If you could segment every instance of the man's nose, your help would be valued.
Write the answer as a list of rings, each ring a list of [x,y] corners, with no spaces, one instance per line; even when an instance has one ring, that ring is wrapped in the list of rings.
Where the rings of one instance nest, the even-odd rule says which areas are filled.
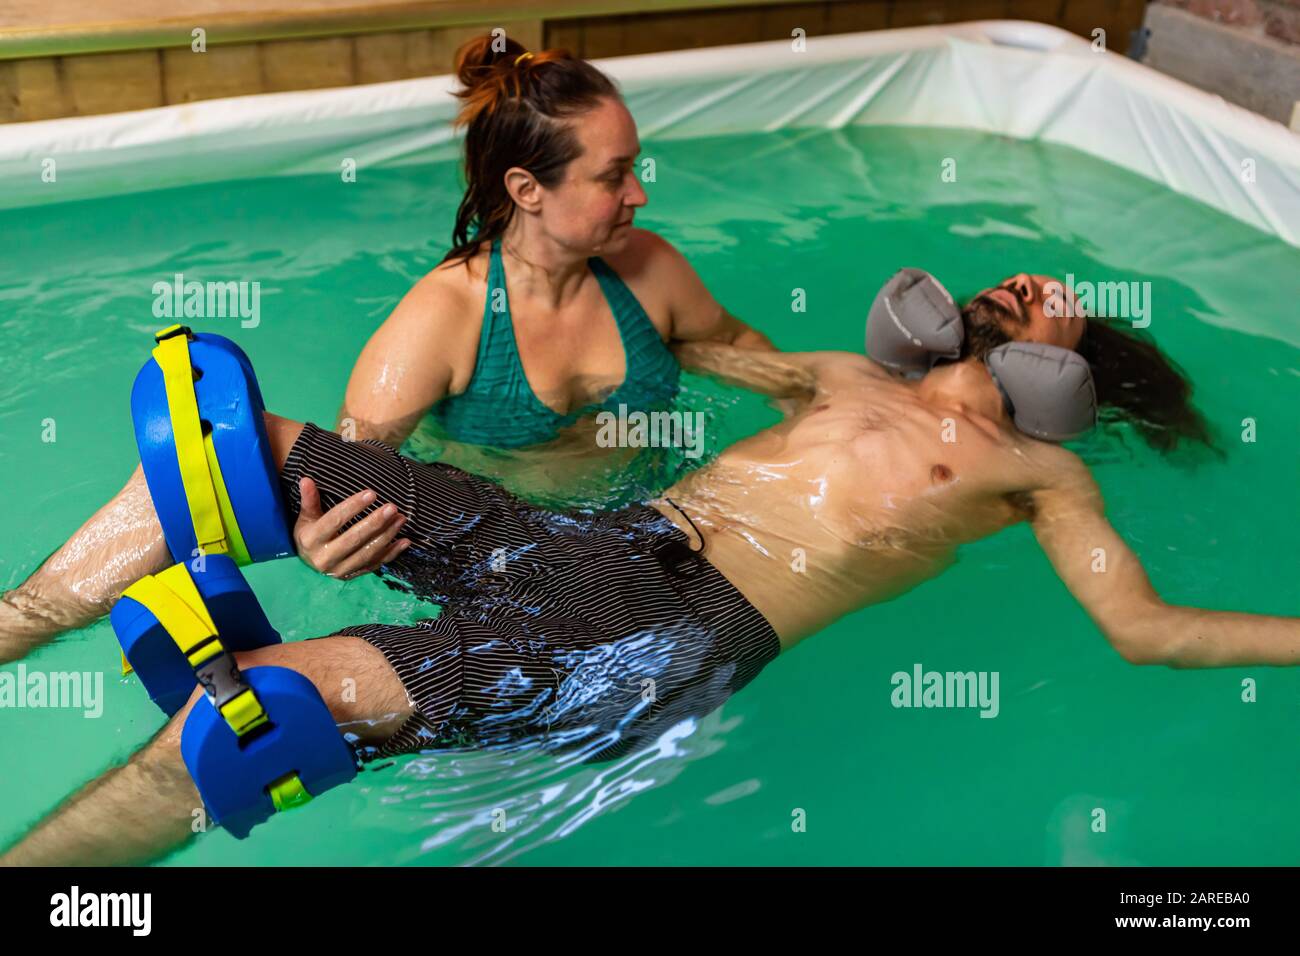
[[[1032,282],[1027,274],[1021,273],[1012,278],[1011,284],[1016,293],[1021,300],[1027,302],[1032,302],[1035,297],[1035,290]]]

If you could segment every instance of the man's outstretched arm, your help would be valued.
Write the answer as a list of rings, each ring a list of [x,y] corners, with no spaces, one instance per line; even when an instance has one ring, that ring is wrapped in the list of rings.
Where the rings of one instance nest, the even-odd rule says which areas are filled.
[[[1059,576],[1118,652],[1132,664],[1162,664],[1176,669],[1260,665],[1300,665],[1300,618],[1220,611],[1166,604],[1154,590],[1140,561],[1106,519],[1101,493],[1086,467],[1068,452],[1059,453],[1068,458],[1047,487],[1033,491],[1033,531]]]
[[[204,805],[181,757],[181,733],[192,706],[207,706],[198,690],[164,728],[123,766],[111,769],[74,794],[7,852],[0,855],[0,865],[138,865],[160,859],[191,840],[196,811]],[[337,723],[365,744],[386,741],[413,710],[398,677],[379,650],[357,637],[336,636],[324,639],[271,646],[236,655],[242,670],[260,665],[288,666],[310,678],[322,695]],[[343,693],[355,680],[355,692]]]

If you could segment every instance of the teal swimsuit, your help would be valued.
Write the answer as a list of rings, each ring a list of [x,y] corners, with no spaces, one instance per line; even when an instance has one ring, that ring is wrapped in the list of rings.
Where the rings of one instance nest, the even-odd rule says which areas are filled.
[[[526,378],[515,338],[507,298],[503,312],[492,311],[493,290],[507,288],[498,240],[492,243],[485,305],[475,370],[465,393],[443,399],[431,412],[452,439],[465,443],[510,448],[546,442],[580,418],[603,410],[617,413],[620,403],[631,411],[666,407],[677,394],[680,368],[634,295],[613,269],[597,256],[588,259],[617,323],[626,358],[626,380],[604,401],[562,416],[536,397]]]

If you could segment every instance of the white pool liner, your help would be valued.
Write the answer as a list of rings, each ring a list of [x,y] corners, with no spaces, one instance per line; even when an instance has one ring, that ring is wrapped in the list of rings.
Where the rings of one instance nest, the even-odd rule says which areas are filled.
[[[792,128],[893,125],[956,127],[1069,145],[1170,187],[1295,245],[1300,245],[1300,138],[1286,128],[1048,25],[1014,21],[984,22],[811,38],[801,53],[787,40],[598,61],[624,88],[644,140]],[[456,108],[448,76],[355,87],[243,97],[102,116],[0,125],[0,209],[224,179],[339,170],[344,157],[365,164],[452,155],[456,144],[449,124]],[[54,183],[42,179],[53,159]]]

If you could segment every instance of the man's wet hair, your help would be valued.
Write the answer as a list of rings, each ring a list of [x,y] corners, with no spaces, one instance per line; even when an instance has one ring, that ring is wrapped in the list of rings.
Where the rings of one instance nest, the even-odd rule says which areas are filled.
[[[1127,421],[1151,448],[1166,455],[1187,444],[1217,451],[1208,423],[1191,402],[1193,388],[1186,374],[1156,346],[1150,336],[1117,320],[1088,316],[1085,331],[1076,349],[1091,365],[1102,424]],[[1006,328],[1027,323],[1025,318],[988,297],[976,297],[961,310],[965,334],[961,358],[983,358],[989,351],[1013,340]]]

